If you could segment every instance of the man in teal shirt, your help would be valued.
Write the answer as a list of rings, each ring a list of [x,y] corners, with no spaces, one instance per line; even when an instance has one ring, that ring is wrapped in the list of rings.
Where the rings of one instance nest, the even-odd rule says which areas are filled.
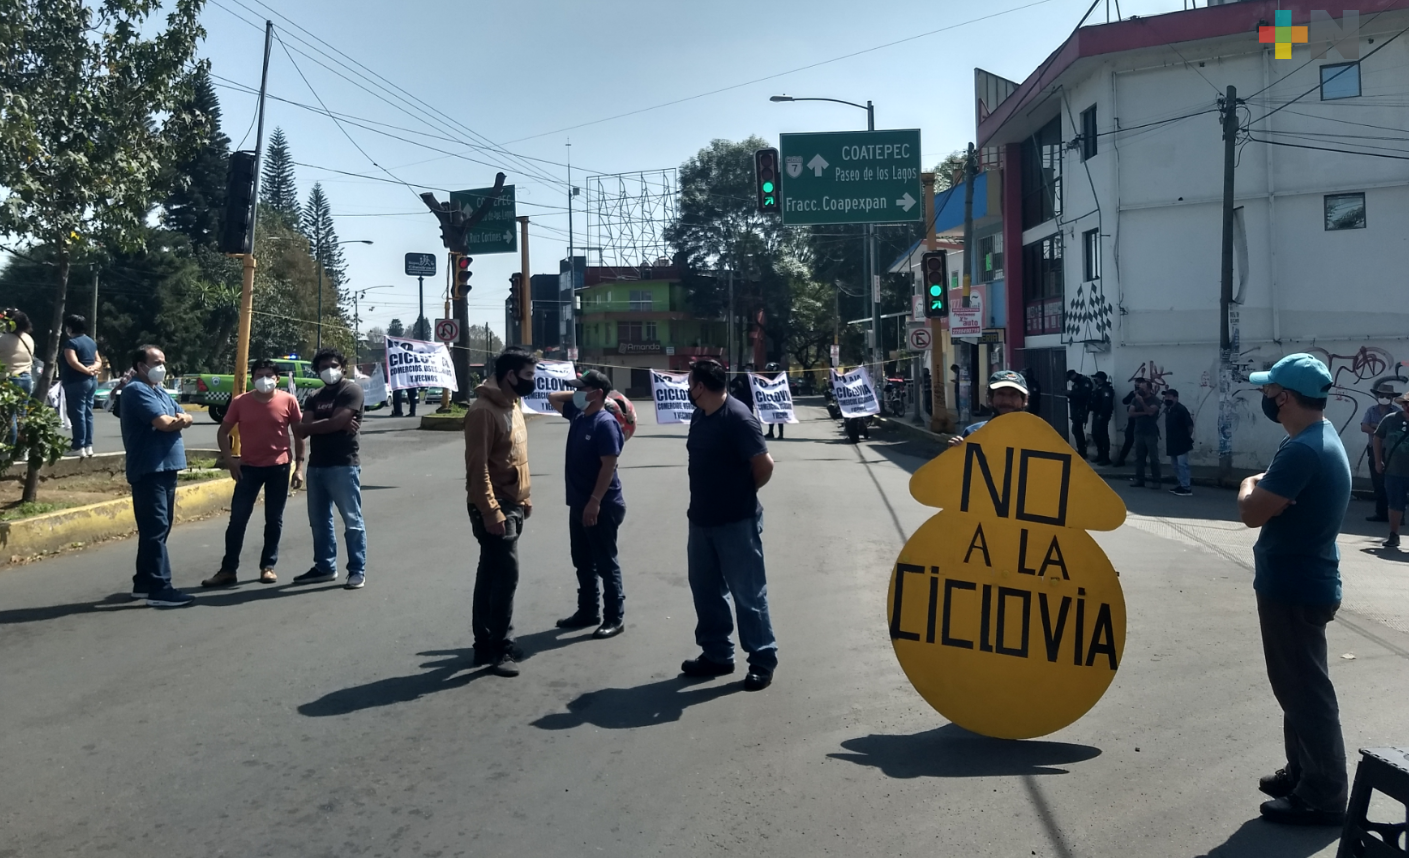
[[[1339,551],[1336,542],[1350,499],[1351,477],[1348,459],[1335,427],[1323,415],[1333,378],[1324,364],[1309,354],[1292,354],[1277,362],[1270,371],[1250,374],[1250,382],[1262,388],[1262,411],[1287,432],[1266,472],[1244,479],[1238,497],[1240,518],[1247,526],[1262,528],[1254,549],[1254,584],[1269,681],[1284,714],[1285,768],[1261,779],[1260,790],[1274,798],[1261,805],[1262,817],[1273,823],[1342,826],[1348,797],[1346,760],[1336,695],[1328,672],[1326,626],[1340,607]]]

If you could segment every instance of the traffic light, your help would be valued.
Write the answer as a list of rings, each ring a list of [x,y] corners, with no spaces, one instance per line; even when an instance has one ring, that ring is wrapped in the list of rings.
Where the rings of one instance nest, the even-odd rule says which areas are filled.
[[[510,317],[517,321],[520,317],[520,293],[522,277],[521,273],[515,272],[510,276],[511,290],[508,296],[506,304]]]
[[[248,151],[238,151],[231,154],[230,159],[224,217],[218,247],[221,252],[232,254],[249,254],[252,249],[252,229],[254,210],[254,186],[257,163],[256,153]]]
[[[762,213],[780,213],[781,194],[779,185],[780,179],[778,170],[779,154],[777,148],[768,148],[755,151],[755,160],[757,187],[757,208]]]
[[[925,314],[927,318],[947,317],[950,313],[947,297],[947,255],[944,250],[925,252],[922,257],[921,265],[925,302]]]
[[[471,290],[470,280],[472,275],[470,268],[472,258],[462,254],[453,254],[453,267],[455,282],[455,295],[457,299],[466,297]]]
[[[424,193],[420,195],[423,201],[437,218],[439,223],[443,246],[453,254],[464,254],[467,250],[467,237],[466,214],[462,209],[452,208],[450,203],[439,203],[432,193]]]

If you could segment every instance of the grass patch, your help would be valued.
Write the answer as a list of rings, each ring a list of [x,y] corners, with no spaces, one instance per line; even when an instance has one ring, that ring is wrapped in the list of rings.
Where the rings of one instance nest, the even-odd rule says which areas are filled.
[[[219,460],[214,457],[188,457],[187,462],[187,468],[190,470],[196,470],[211,469],[219,467]]]
[[[457,403],[452,403],[448,412],[433,411],[425,413],[425,416],[441,418],[450,418],[461,417],[469,410],[464,406]]]
[[[228,476],[228,472],[224,470],[218,470],[208,469],[206,470],[189,470],[178,472],[178,482],[185,483],[190,483],[221,479]]]
[[[23,502],[0,509],[0,521],[12,521],[45,514],[76,506],[78,504],[59,502]]]

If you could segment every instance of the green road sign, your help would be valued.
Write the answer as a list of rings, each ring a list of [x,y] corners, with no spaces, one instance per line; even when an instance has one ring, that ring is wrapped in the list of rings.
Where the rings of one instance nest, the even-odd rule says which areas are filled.
[[[923,220],[924,212],[920,169],[920,133],[918,129],[896,130],[781,134],[783,223],[787,225],[906,222]]]
[[[468,231],[466,243],[469,255],[516,252],[518,226],[516,222],[516,209],[513,185],[504,185],[501,194],[484,218]],[[451,192],[450,201],[452,206],[461,208],[468,215],[474,212],[485,198],[492,194],[492,188],[475,189]]]

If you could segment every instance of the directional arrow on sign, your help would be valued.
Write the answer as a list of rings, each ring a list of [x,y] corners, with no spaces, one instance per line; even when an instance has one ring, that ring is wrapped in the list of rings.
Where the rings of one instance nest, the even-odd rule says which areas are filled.
[[[513,236],[512,231],[506,230],[504,234],[504,239],[505,243],[509,243],[513,241]]]
[[[814,177],[821,177],[824,171],[830,164],[823,158],[821,154],[816,154],[807,164],[808,168],[814,170]]]
[[[903,211],[908,212],[917,202],[907,191],[903,197],[895,201],[897,206],[901,207]]]

